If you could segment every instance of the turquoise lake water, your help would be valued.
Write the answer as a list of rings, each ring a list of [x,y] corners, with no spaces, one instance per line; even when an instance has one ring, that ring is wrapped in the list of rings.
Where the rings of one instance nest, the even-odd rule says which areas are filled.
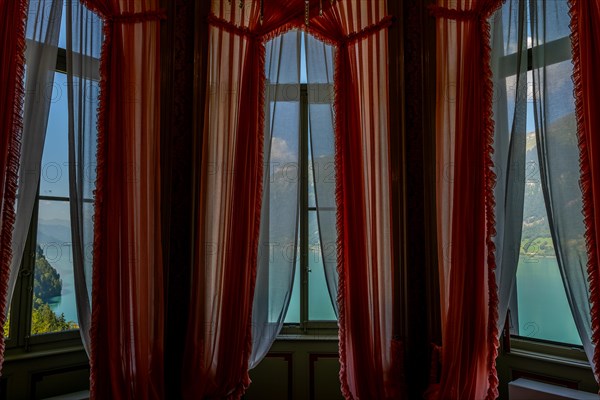
[[[519,324],[518,331],[520,336],[528,337],[572,344],[581,345],[581,343],[567,300],[559,269],[555,258],[533,258],[525,261],[521,260],[518,267],[517,279],[518,316]]]
[[[78,322],[74,288],[73,265],[71,262],[59,263],[61,262],[51,263],[61,276],[62,282],[62,287],[61,296],[58,296],[51,299],[50,307],[57,315],[64,314],[66,321]]]

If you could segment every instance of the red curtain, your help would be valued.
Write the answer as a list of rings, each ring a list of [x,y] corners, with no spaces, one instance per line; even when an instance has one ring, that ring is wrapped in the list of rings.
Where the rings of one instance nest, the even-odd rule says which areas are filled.
[[[311,30],[316,36],[337,46],[335,58],[335,75],[336,195],[338,226],[338,277],[339,339],[342,391],[346,399],[398,399],[404,397],[404,390],[401,342],[393,338],[393,320],[399,313],[393,307],[395,271],[391,251],[394,242],[390,232],[391,211],[390,148],[387,46],[387,28],[391,23],[384,1],[361,2],[345,1],[334,6],[321,18],[315,18]]]
[[[600,254],[597,232],[600,232],[600,192],[600,139],[597,135],[600,131],[600,115],[597,110],[600,103],[600,80],[596,77],[600,67],[600,56],[597,51],[600,46],[600,5],[597,1],[579,0],[570,0],[572,53],[573,57],[577,123],[580,153],[581,185],[583,197],[583,208],[588,259],[587,269],[590,286],[591,317],[592,323],[592,342],[595,346],[593,362],[597,376],[600,369],[600,263],[598,258]]]
[[[198,201],[196,251],[194,263],[183,389],[186,398],[240,398],[248,385],[248,360],[251,349],[251,316],[256,269],[261,198],[263,137],[264,41],[293,28],[304,28],[319,38],[338,47],[336,54],[335,88],[338,231],[338,246],[340,351],[342,391],[347,399],[396,399],[402,397],[401,345],[392,338],[394,311],[392,307],[394,274],[391,256],[389,139],[387,79],[387,26],[392,22],[386,15],[385,1],[310,1],[309,27],[305,25],[305,5],[303,0],[286,0],[275,2],[265,1],[262,15],[259,1],[248,1],[240,8],[237,1],[213,1],[210,20],[209,85],[202,144],[202,166],[198,182],[200,197]],[[323,15],[319,16],[320,3],[323,7]]]
[[[495,369],[498,343],[498,298],[495,276],[494,244],[492,238],[495,233],[493,186],[495,182],[492,159],[493,145],[492,99],[493,93],[490,64],[490,30],[488,18],[502,2],[501,0],[440,0],[431,10],[437,18],[437,90],[436,128],[438,232],[443,342],[441,383],[430,388],[429,397],[443,399],[492,399],[498,396],[498,381]]]
[[[97,179],[95,197],[95,213],[91,336],[91,396],[95,399],[164,399],[163,378],[163,311],[164,307],[160,215],[160,163],[159,132],[160,127],[159,56],[160,20],[163,16],[158,9],[158,0],[83,0],[84,4],[104,20],[104,40],[101,57],[100,104],[98,123]]]
[[[7,292],[11,257],[11,245],[15,214],[14,206],[16,194],[20,152],[20,141],[22,133],[22,110],[24,98],[23,77],[24,79],[25,28],[28,5],[28,0],[0,0],[0,43],[2,44],[0,52],[0,222],[0,317],[3,324],[6,320]],[[4,350],[4,335],[0,332],[0,368],[3,360]]]
[[[182,392],[186,399],[223,398],[240,398],[249,384],[248,361],[251,349],[251,312],[256,269],[262,176],[262,115],[264,80],[264,47],[252,32],[259,26],[259,2],[246,3],[242,8],[237,1],[213,1],[209,37],[208,84],[204,126],[201,143],[202,164],[199,175],[199,189],[194,262],[192,272],[190,307],[182,381]]]

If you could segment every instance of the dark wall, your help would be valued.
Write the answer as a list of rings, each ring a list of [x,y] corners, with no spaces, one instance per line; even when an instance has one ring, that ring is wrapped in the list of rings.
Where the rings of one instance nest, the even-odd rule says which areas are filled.
[[[439,344],[441,338],[440,323],[435,215],[435,21],[428,13],[427,7],[433,0],[404,0],[400,2],[389,0],[389,12],[400,17],[399,32],[394,27],[390,31],[390,47],[390,52],[391,84],[395,73],[400,87],[391,88],[391,104],[401,110],[402,119],[399,126],[400,139],[396,146],[401,165],[401,175],[397,177],[399,198],[395,203],[399,212],[400,234],[397,243],[400,259],[401,280],[400,284],[402,319],[402,335],[404,339],[407,390],[410,398],[421,398],[429,383],[431,342]]]
[[[161,98],[161,148],[163,240],[164,247],[164,285],[167,302],[166,310],[165,355],[165,388],[170,398],[179,398],[180,374],[184,349],[189,293],[189,277],[192,258],[193,226],[190,212],[193,208],[194,200],[193,186],[195,166],[196,131],[194,127],[199,116],[195,111],[204,108],[199,104],[203,99],[194,97],[194,87],[205,84],[194,75],[194,59],[206,53],[207,26],[204,22],[208,13],[209,0],[161,0],[162,7],[167,11],[167,21],[162,25],[161,40]],[[200,86],[197,93],[205,93]],[[196,52],[196,46],[200,47],[202,51]]]

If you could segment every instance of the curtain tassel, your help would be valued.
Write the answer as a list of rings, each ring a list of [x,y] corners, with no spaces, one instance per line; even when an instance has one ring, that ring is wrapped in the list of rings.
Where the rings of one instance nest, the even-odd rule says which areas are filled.
[[[322,16],[323,14],[323,9],[322,0],[319,0],[319,16]]]
[[[309,0],[305,0],[305,25],[308,26],[309,26],[310,8],[309,4]]]

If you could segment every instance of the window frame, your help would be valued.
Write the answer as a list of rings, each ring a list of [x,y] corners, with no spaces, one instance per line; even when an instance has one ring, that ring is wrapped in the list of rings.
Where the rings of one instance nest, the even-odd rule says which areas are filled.
[[[37,192],[22,258],[9,310],[10,315],[9,336],[4,339],[8,358],[22,354],[41,352],[58,348],[64,348],[83,349],[83,344],[79,329],[57,332],[52,332],[34,335],[31,334],[31,326],[33,310],[33,292],[35,268],[35,251],[37,243],[37,230],[40,200],[44,201],[63,202],[69,203],[71,197],[40,195],[41,172]],[[54,73],[67,74],[67,53],[65,48],[58,47]],[[90,76],[90,80],[98,81],[100,76]],[[100,62],[99,58],[90,57],[95,64]],[[93,202],[93,199],[84,198],[84,202]]]
[[[502,349],[505,354],[512,354],[520,357],[573,366],[586,368],[591,372],[591,367],[582,346],[536,338],[531,338],[511,333],[509,325],[510,305],[509,312],[506,317],[505,327],[502,333]],[[538,46],[544,48],[545,62],[549,65],[571,60],[571,44],[569,36],[565,36]],[[500,77],[508,78],[507,68],[502,66],[512,63],[512,58],[518,57],[517,52],[503,56],[500,62]],[[528,47],[527,52],[527,73],[532,72],[536,64],[533,55],[533,47]],[[516,304],[517,293],[515,276],[515,287],[510,304]]]

